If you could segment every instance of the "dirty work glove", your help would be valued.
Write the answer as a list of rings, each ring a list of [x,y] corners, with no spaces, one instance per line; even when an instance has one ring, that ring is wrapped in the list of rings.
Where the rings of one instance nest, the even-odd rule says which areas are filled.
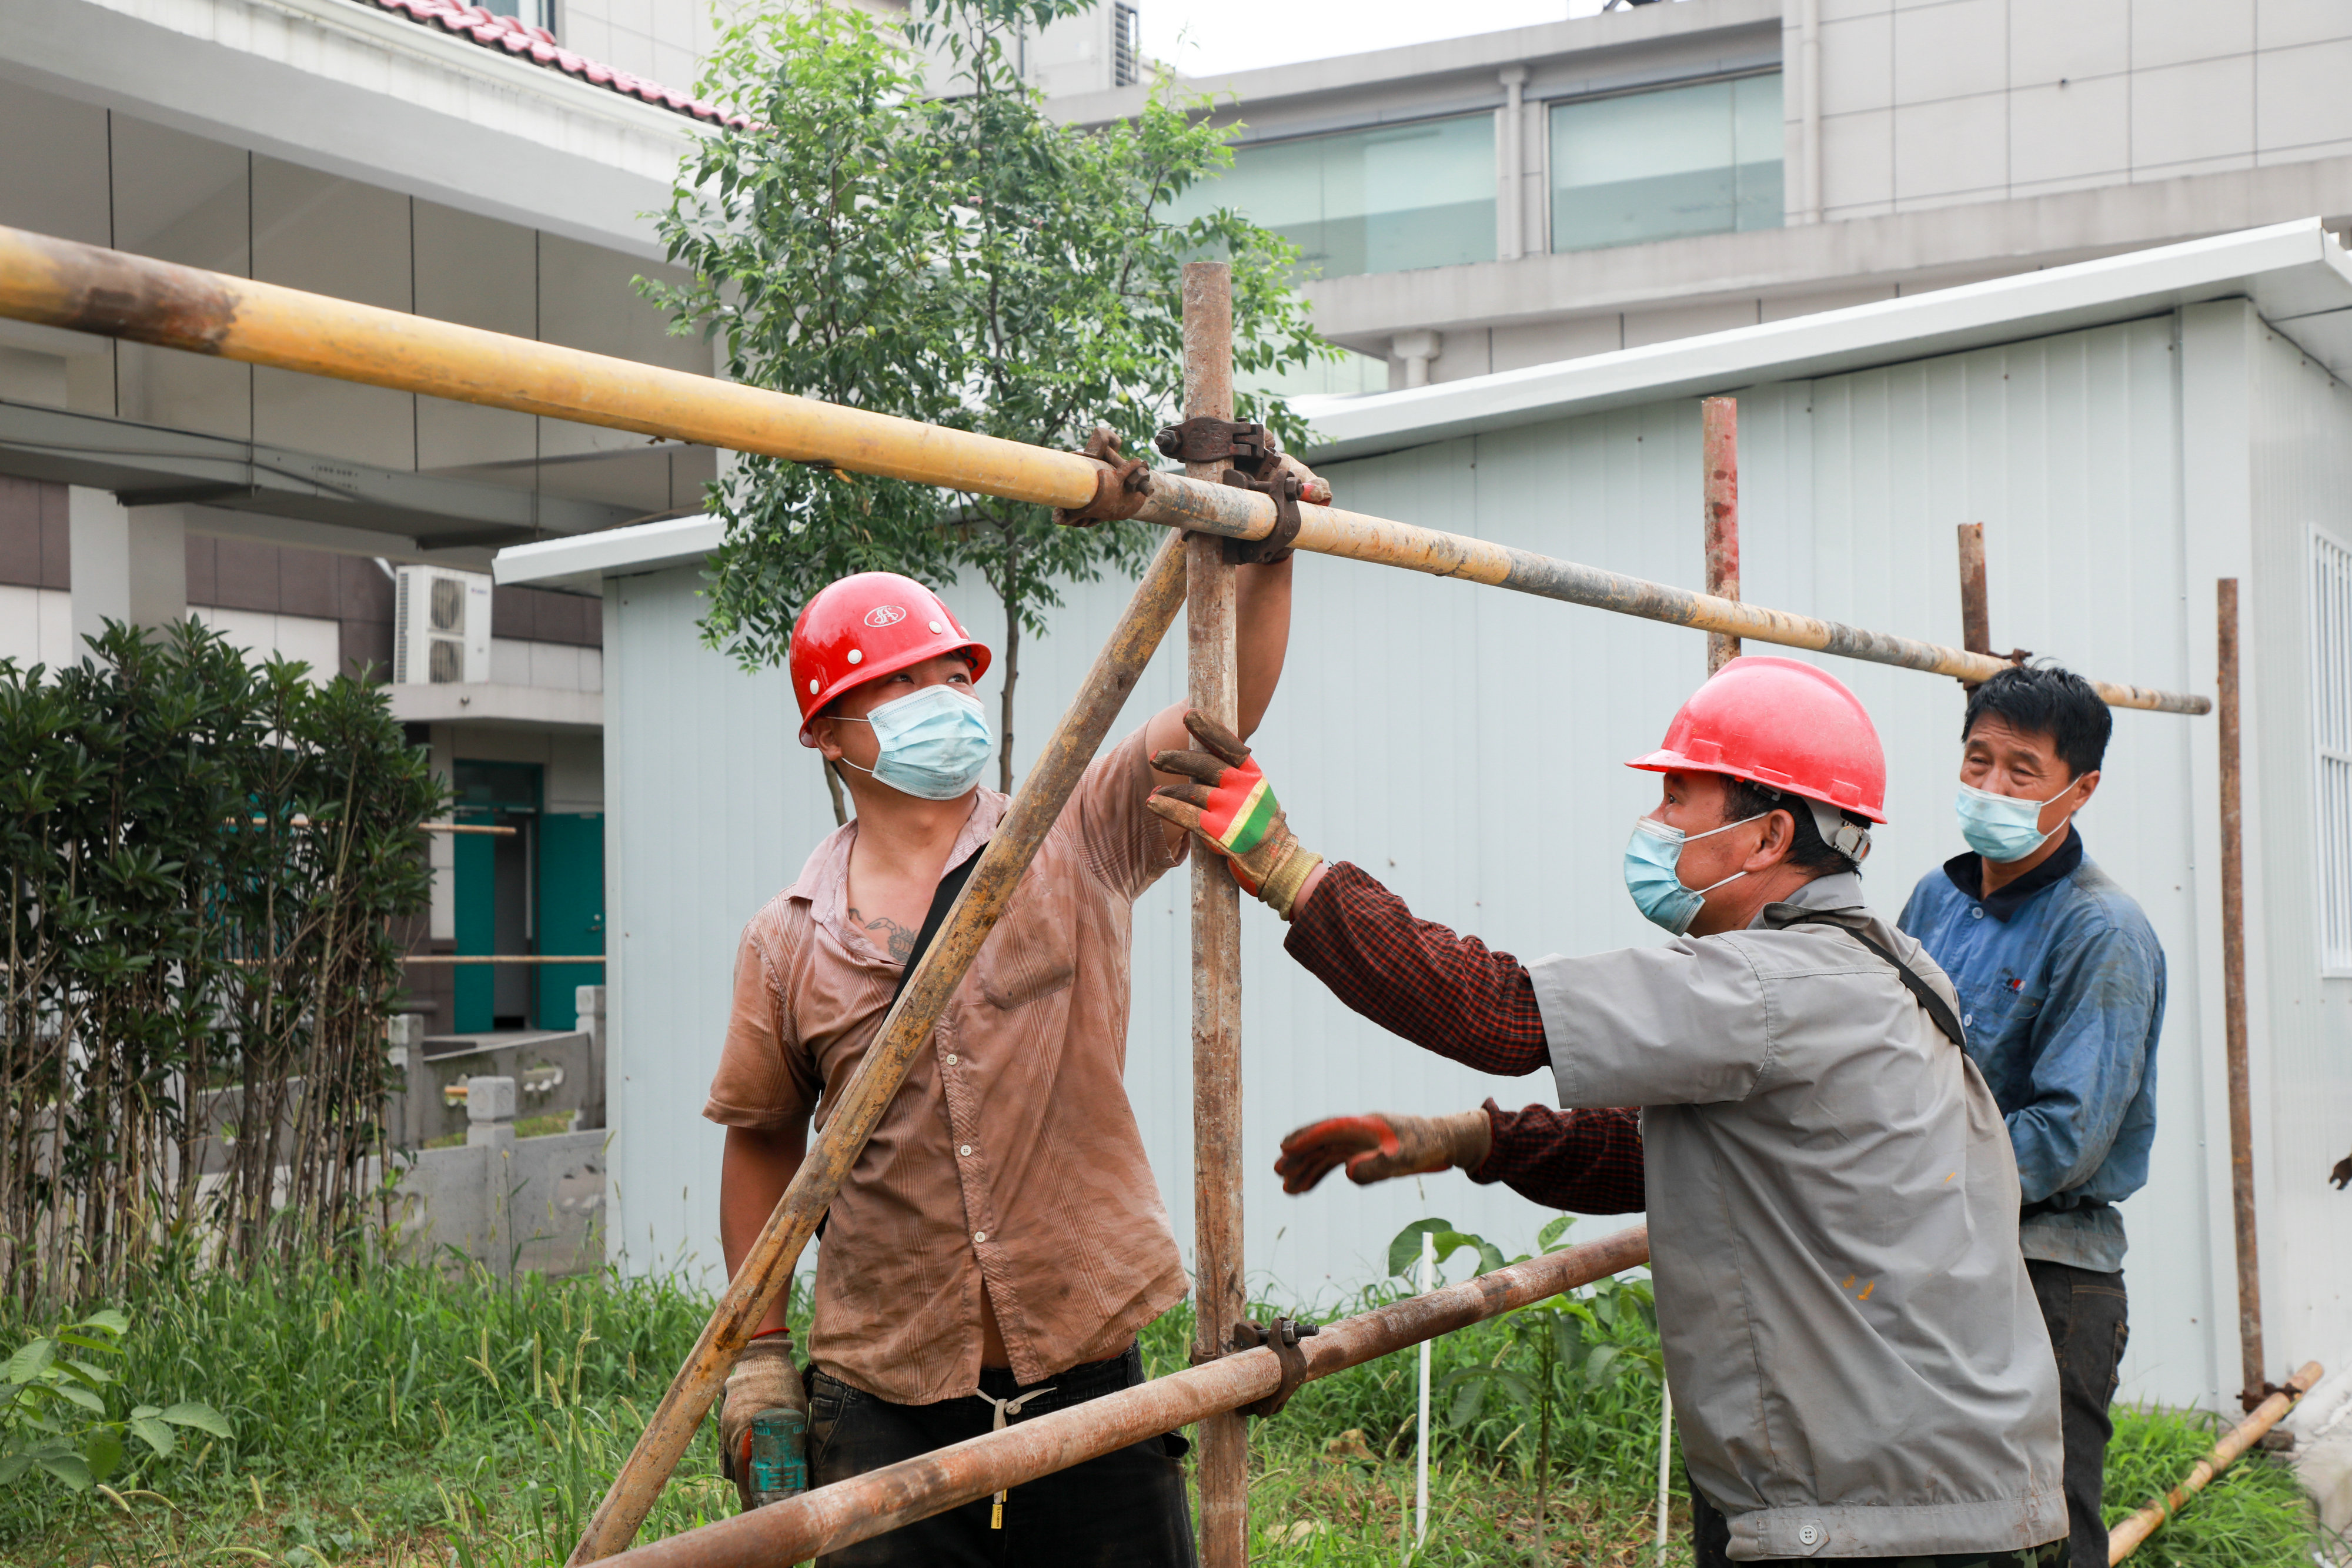
[[[745,1512],[806,1488],[805,1439],[808,1402],[793,1356],[790,1334],[778,1333],[757,1338],[744,1349],[727,1379],[720,1417],[721,1450],[727,1472],[735,1484]],[[761,1427],[761,1437],[783,1445],[780,1457],[762,1452],[754,1464],[753,1443],[755,1423]],[[782,1480],[782,1484],[767,1488],[758,1482]],[[775,1474],[777,1457],[782,1458],[782,1474]]]
[[[1204,715],[1188,709],[1183,723],[1206,751],[1162,751],[1151,759],[1155,768],[1182,775],[1198,782],[1160,786],[1146,802],[1157,815],[1189,831],[1226,858],[1238,884],[1289,921],[1297,894],[1322,858],[1303,849],[1288,828],[1281,807],[1244,744],[1225,727]]]
[[[1432,1173],[1453,1167],[1475,1171],[1491,1153],[1492,1126],[1486,1110],[1477,1109],[1447,1115],[1429,1117],[1376,1113],[1331,1118],[1297,1129],[1284,1138],[1276,1168],[1288,1194],[1303,1193],[1316,1186],[1332,1169],[1344,1164],[1349,1180],[1360,1186],[1402,1176]]]

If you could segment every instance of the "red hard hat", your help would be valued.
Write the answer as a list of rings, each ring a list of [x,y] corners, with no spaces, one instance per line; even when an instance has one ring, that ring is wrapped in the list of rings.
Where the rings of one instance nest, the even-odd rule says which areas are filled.
[[[1856,812],[1874,822],[1885,823],[1885,766],[1882,746],[1866,710],[1848,687],[1824,670],[1795,660],[1771,656],[1745,656],[1730,661],[1687,700],[1674,717],[1660,749],[1627,763],[1632,768],[1655,771],[1685,770],[1725,774]]]
[[[965,632],[939,597],[918,581],[893,572],[865,572],[841,579],[820,591],[803,610],[793,627],[789,646],[790,675],[803,722],[798,738],[804,747],[814,746],[808,723],[841,693],[940,655],[961,652],[969,657],[975,681],[986,673],[992,660],[989,649]]]

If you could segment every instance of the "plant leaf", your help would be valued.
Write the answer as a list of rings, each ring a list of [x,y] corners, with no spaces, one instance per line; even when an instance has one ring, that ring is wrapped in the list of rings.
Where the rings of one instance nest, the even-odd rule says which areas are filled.
[[[70,1453],[37,1453],[34,1458],[40,1468],[72,1490],[78,1492],[88,1491],[95,1482],[89,1465],[81,1456]]]
[[[130,1325],[128,1318],[121,1310],[109,1308],[93,1313],[70,1327],[94,1329],[118,1338],[128,1333]]]
[[[1555,1246],[1575,1223],[1575,1216],[1562,1214],[1540,1228],[1538,1238],[1538,1252],[1548,1252],[1555,1249]]]
[[[1451,1222],[1441,1218],[1424,1218],[1408,1224],[1391,1242],[1388,1253],[1389,1272],[1393,1277],[1408,1276],[1421,1257],[1421,1237],[1425,1234],[1454,1233]]]
[[[49,1386],[49,1391],[74,1404],[102,1416],[105,1413],[105,1402],[99,1394],[79,1384],[61,1379]]]
[[[159,1412],[161,1420],[180,1426],[194,1427],[223,1439],[234,1438],[234,1430],[227,1419],[211,1406],[201,1403],[189,1401],[178,1403]]]
[[[158,1455],[168,1457],[175,1448],[176,1439],[171,1427],[151,1416],[133,1415],[127,1424],[130,1431],[141,1438]]]
[[[1448,1425],[1457,1427],[1465,1427],[1475,1421],[1484,1408],[1494,1378],[1489,1375],[1463,1378],[1454,1391],[1447,1411]],[[1489,1368],[1468,1369],[1482,1374],[1489,1374]]]
[[[83,1438],[82,1456],[93,1480],[102,1480],[113,1473],[123,1457],[125,1446],[121,1430],[110,1425],[92,1427]]]
[[[0,1377],[13,1385],[30,1384],[39,1378],[56,1358],[57,1347],[53,1341],[42,1337],[30,1342],[13,1354],[4,1371],[0,1369]]]
[[[1594,1348],[1586,1361],[1585,1375],[1588,1387],[1598,1389],[1611,1375],[1611,1370],[1617,1363],[1622,1354],[1618,1346],[1611,1344],[1603,1344]]]

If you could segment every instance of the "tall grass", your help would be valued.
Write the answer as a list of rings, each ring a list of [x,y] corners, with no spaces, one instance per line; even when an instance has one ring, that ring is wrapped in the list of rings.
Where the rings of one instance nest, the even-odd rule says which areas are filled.
[[[121,1386],[145,1403],[201,1399],[230,1416],[236,1437],[147,1460],[113,1481],[117,1498],[26,1485],[0,1498],[0,1564],[62,1568],[259,1560],[297,1568],[555,1568],[707,1318],[709,1298],[661,1279],[494,1280],[477,1268],[263,1260],[247,1280],[159,1268],[136,1275],[118,1303],[131,1318]],[[1415,1356],[1411,1350],[1304,1386],[1280,1418],[1252,1424],[1252,1561],[1282,1568],[1397,1568],[1411,1531]],[[1658,1416],[1655,1384],[1632,1379],[1559,1390],[1545,1562],[1651,1568]],[[1532,1531],[1532,1413],[1498,1406],[1462,1430],[1436,1424],[1430,1540],[1413,1561],[1435,1565],[1526,1562]],[[2149,1568],[2301,1568],[2314,1539],[2290,1475],[2265,1456],[2249,1456],[2142,1550]],[[2211,1439],[2200,1416],[2120,1411],[2110,1490],[2119,1514],[2152,1489],[2178,1479]],[[707,1425],[647,1524],[646,1538],[677,1532],[733,1512]],[[1435,1342],[1434,1377],[1511,1354],[1507,1325],[1481,1324]],[[1147,1371],[1162,1375],[1185,1364],[1190,1315],[1180,1308],[1143,1334]],[[0,1315],[0,1354],[38,1331],[36,1322]],[[1384,1283],[1341,1305],[1357,1312],[1399,1293]],[[1670,1568],[1689,1563],[1679,1500]],[[1628,1349],[1646,1329],[1628,1322]]]

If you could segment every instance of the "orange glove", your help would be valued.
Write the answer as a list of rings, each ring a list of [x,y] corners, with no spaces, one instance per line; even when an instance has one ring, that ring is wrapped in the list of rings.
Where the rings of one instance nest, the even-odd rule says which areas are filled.
[[[1448,1115],[1427,1117],[1377,1113],[1331,1118],[1296,1130],[1282,1141],[1282,1154],[1275,1167],[1289,1194],[1311,1190],[1335,1167],[1344,1164],[1350,1181],[1360,1186],[1402,1176],[1433,1173],[1451,1167],[1475,1171],[1491,1153],[1492,1127],[1486,1110],[1477,1109]]]
[[[1194,710],[1184,714],[1185,727],[1207,750],[1163,751],[1152,758],[1152,766],[1163,771],[1181,774],[1198,782],[1160,786],[1147,800],[1148,807],[1161,818],[1187,830],[1226,859],[1237,883],[1288,921],[1297,894],[1322,858],[1304,850],[1288,827],[1281,807],[1245,744],[1222,724]]]

